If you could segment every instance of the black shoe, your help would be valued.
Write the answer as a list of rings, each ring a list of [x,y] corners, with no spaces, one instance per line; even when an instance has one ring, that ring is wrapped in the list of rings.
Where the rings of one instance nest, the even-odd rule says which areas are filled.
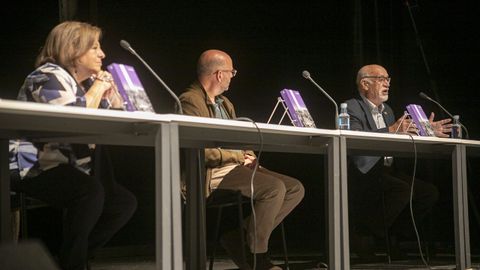
[[[277,266],[272,263],[268,252],[264,253],[256,253],[256,265],[255,269],[260,270],[270,270],[270,269],[274,270],[283,269],[279,266]],[[250,253],[248,257],[248,261],[250,266],[253,267],[253,254]]]
[[[245,232],[238,230],[236,230],[225,232],[220,238],[220,243],[227,252],[229,256],[232,260],[240,269],[245,270],[251,270],[250,266],[247,262],[247,257],[250,252],[246,252],[246,245],[242,246],[241,244],[241,234]]]
[[[373,237],[369,236],[362,235],[352,232],[350,235],[350,250],[351,254],[355,254],[357,257],[357,262],[364,263],[370,262],[374,262],[378,259],[375,255],[375,246]]]
[[[396,261],[403,260],[407,260],[408,258],[407,253],[400,248],[400,243],[396,237],[395,236],[391,236],[393,237],[390,237],[390,256],[392,260]]]

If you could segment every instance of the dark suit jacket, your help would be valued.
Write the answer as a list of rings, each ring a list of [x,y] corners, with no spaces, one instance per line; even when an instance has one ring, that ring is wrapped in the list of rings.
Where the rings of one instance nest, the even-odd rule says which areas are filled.
[[[370,108],[368,104],[363,100],[361,96],[359,96],[346,101],[347,105],[348,112],[350,116],[350,129],[359,131],[382,132],[388,132],[388,127],[395,122],[395,117],[393,111],[390,106],[384,103],[383,117],[387,128],[378,129],[372,116]],[[361,173],[366,174],[372,168],[381,160],[381,157],[375,156],[357,156],[350,158],[353,164]]]

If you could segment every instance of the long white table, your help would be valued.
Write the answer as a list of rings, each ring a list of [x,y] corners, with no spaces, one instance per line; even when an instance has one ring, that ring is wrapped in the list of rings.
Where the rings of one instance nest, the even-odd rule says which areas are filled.
[[[247,122],[176,115],[162,115],[147,113],[99,110],[0,100],[0,241],[11,240],[8,159],[8,138],[26,138],[39,141],[57,141],[154,147],[156,163],[156,208],[156,269],[184,269],[182,249],[180,189],[180,148],[184,149],[188,167],[184,168],[187,176],[188,197],[187,202],[187,231],[186,238],[187,252],[186,269],[198,269],[202,265],[206,265],[203,184],[203,162],[203,147],[241,148],[259,150],[259,129],[263,135],[263,151],[318,154],[327,156],[328,170],[328,233],[329,269],[350,269],[349,252],[347,174],[346,162],[347,154],[378,155],[404,155],[412,152],[412,139],[406,135],[398,135],[305,128],[264,124],[255,125]],[[415,137],[417,150],[421,155],[434,156],[444,155],[452,159],[453,174],[455,234],[457,269],[467,269],[471,266],[468,224],[468,206],[466,202],[466,151],[477,156],[480,152],[480,142],[476,141]]]

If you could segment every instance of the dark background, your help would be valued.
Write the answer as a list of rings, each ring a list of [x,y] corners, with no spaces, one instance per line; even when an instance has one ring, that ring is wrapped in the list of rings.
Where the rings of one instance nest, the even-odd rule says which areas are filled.
[[[251,118],[259,122],[266,122],[282,89],[286,88],[299,90],[319,128],[334,128],[334,107],[310,82],[301,77],[302,70],[309,70],[313,78],[339,103],[357,94],[354,83],[357,70],[365,64],[376,63],[385,66],[392,78],[389,103],[399,116],[407,104],[414,103],[422,105],[427,114],[435,110],[438,119],[446,117],[438,107],[418,97],[418,93],[422,91],[439,101],[453,114],[459,114],[464,125],[469,128],[470,138],[480,138],[476,115],[479,100],[477,63],[479,59],[479,9],[474,1],[402,1],[398,0],[292,1],[281,3],[274,1],[154,1],[142,0],[94,1],[79,1],[76,11],[71,11],[73,18],[100,26],[104,32],[102,46],[107,56],[104,62],[105,66],[113,62],[128,64],[135,67],[157,113],[172,113],[174,101],[139,61],[119,46],[120,39],[126,39],[178,95],[195,77],[196,60],[202,51],[213,48],[224,50],[232,56],[238,75],[233,80],[227,95],[236,105],[237,115]],[[0,69],[1,92],[0,98],[14,99],[26,75],[33,70],[33,63],[49,31],[65,16],[59,7],[60,1],[18,1],[10,8],[2,8],[2,26],[0,43],[3,62]],[[323,158],[307,155],[265,153],[262,163],[268,167],[302,179],[307,189],[305,200],[286,222],[289,246],[303,248],[316,252],[324,250],[324,181]],[[111,147],[119,180],[136,193],[140,204],[135,217],[109,245],[150,245],[154,242],[153,211],[153,195],[154,157],[151,148]],[[431,221],[432,238],[448,247],[452,245],[450,162],[444,160],[426,161],[420,160],[419,175],[436,183],[442,195]],[[475,178],[477,174],[473,165],[470,178],[473,199],[477,199],[478,189]],[[478,224],[471,214],[471,237],[477,237]],[[477,241],[471,241],[475,249]]]

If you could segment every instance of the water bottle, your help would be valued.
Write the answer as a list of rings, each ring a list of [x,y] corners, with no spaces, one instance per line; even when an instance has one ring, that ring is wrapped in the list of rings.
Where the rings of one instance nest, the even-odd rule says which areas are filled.
[[[462,138],[462,131],[461,126],[459,120],[459,115],[453,115],[453,120],[452,127],[451,138]]]
[[[349,130],[350,128],[350,117],[348,113],[347,112],[347,104],[345,103],[341,103],[340,106],[340,113],[338,117],[338,128],[341,130]]]

